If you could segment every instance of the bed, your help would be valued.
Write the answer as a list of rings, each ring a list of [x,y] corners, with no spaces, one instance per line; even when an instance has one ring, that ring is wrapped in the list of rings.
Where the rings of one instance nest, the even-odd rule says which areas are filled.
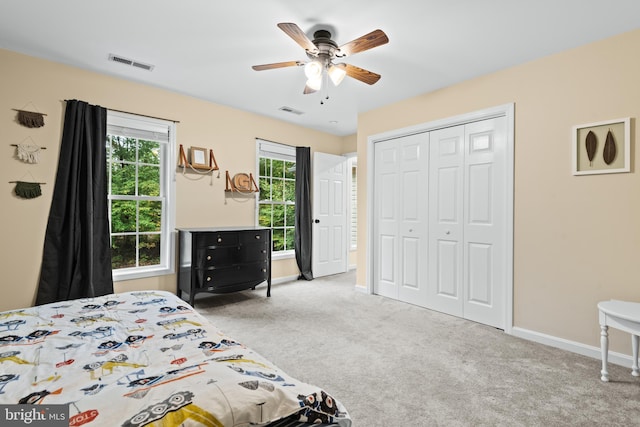
[[[245,345],[225,335],[185,302],[169,292],[145,291],[114,294],[95,298],[67,301],[0,313],[0,404],[69,405],[69,426],[106,426],[296,426],[326,424],[344,427],[352,426],[346,409],[324,390],[291,377]]]

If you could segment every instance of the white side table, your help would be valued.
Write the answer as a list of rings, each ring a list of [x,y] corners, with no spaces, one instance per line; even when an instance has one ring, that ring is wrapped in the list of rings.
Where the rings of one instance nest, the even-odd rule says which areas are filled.
[[[607,370],[608,348],[608,327],[610,326],[621,330],[631,334],[632,342],[632,376],[640,376],[640,371],[638,365],[638,355],[640,328],[640,303],[630,302],[615,300],[598,302],[599,317],[599,321],[601,329],[601,344],[602,360],[601,381],[609,381],[609,375]]]

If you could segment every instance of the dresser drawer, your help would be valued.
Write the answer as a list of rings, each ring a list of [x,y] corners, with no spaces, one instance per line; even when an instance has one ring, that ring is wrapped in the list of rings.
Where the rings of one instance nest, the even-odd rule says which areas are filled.
[[[239,233],[235,232],[211,232],[207,233],[202,233],[196,236],[196,248],[202,248],[210,246],[237,246],[239,243]]]
[[[245,244],[240,246],[237,254],[238,258],[238,262],[245,262],[266,261],[268,260],[270,247],[268,241],[260,242],[259,243],[253,242]]]
[[[246,232],[239,235],[239,242],[241,245],[245,244],[249,244],[259,242],[267,242],[269,239],[269,230],[257,230],[250,232]]]
[[[255,263],[239,265],[228,267],[211,269],[202,271],[202,284],[199,286],[208,290],[212,290],[231,285],[253,282],[259,283],[267,279],[268,271],[268,264],[264,261]]]

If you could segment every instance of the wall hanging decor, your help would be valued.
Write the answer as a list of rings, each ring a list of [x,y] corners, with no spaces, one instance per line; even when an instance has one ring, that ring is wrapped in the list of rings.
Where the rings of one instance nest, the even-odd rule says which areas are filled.
[[[229,171],[226,171],[226,192],[253,193],[260,192],[252,174],[240,173],[235,174],[233,177],[230,176]]]
[[[179,160],[178,167],[185,168],[189,168],[193,170],[204,170],[208,172],[219,170],[219,168],[212,149],[208,149],[199,147],[190,147],[190,161],[188,161],[183,145],[181,144],[179,148]]]
[[[39,163],[39,157],[40,151],[46,149],[46,147],[41,147],[36,144],[30,136],[18,144],[12,144],[10,145],[16,147],[16,157],[26,163]],[[29,142],[25,141],[29,140]]]
[[[36,111],[32,111],[21,109],[12,109],[17,112],[16,119],[18,123],[26,127],[31,128],[38,128],[44,126],[44,117],[46,114]]]
[[[17,197],[26,199],[30,199],[38,197],[42,195],[41,185],[47,184],[42,182],[34,182],[36,181],[31,173],[27,172],[23,178],[27,175],[34,180],[32,181],[25,181],[21,180],[13,181],[9,181],[9,183],[16,183],[14,191]]]
[[[574,126],[572,132],[572,171],[573,175],[586,175],[630,172],[630,117],[621,119],[611,120]]]

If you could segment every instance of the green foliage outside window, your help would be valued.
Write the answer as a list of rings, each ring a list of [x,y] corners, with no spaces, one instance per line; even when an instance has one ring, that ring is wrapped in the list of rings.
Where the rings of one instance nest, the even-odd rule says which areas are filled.
[[[160,264],[161,252],[161,233],[163,202],[161,198],[160,173],[160,143],[122,136],[108,135],[107,142],[107,149],[110,186],[109,196],[110,200],[110,207],[112,262],[113,269],[156,265]]]
[[[295,204],[295,162],[261,157],[259,161],[259,189],[258,225],[272,228],[273,252],[294,250]]]

